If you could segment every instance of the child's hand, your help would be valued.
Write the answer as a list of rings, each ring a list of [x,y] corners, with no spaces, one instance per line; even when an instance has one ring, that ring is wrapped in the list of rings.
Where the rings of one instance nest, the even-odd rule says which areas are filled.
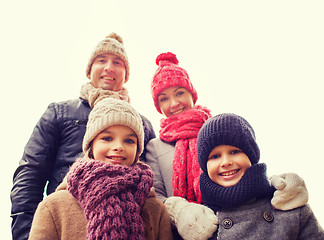
[[[186,199],[179,197],[170,197],[165,201],[165,205],[171,218],[171,222],[176,226],[179,233],[184,240],[206,240],[212,237],[218,226],[218,219],[212,210],[205,206],[200,204],[193,203],[189,203]]]
[[[277,209],[282,210],[289,210],[305,205],[308,201],[308,192],[303,179],[295,173],[286,173],[284,174],[271,176],[269,180],[271,185],[277,189],[275,192],[273,197],[271,201],[272,206]]]

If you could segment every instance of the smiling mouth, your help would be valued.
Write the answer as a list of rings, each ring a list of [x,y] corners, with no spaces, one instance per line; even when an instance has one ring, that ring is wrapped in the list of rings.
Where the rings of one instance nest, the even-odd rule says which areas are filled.
[[[115,78],[107,76],[104,76],[100,78],[104,79],[102,80],[114,81],[115,79]]]
[[[185,108],[181,108],[183,109],[180,109],[174,112],[172,112],[172,115],[175,115],[180,113],[185,110]]]
[[[107,158],[114,160],[124,160],[125,158],[126,157],[118,156],[107,156]]]
[[[236,170],[234,170],[223,173],[219,174],[222,176],[230,176],[235,174],[240,170],[238,169]]]

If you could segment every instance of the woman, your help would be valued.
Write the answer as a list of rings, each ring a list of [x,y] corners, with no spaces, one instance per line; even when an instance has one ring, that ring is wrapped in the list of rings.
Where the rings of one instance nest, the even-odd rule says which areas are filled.
[[[218,221],[217,218],[210,209],[200,204],[202,200],[199,185],[199,178],[202,171],[199,166],[197,155],[197,136],[201,127],[207,119],[211,117],[210,110],[205,107],[196,104],[198,96],[186,71],[178,65],[177,56],[170,52],[160,54],[156,60],[156,64],[159,66],[152,79],[151,88],[153,100],[156,108],[159,113],[163,114],[166,118],[161,119],[160,127],[161,126],[159,138],[152,139],[147,146],[146,162],[151,166],[154,173],[154,185],[157,196],[164,203],[167,208],[173,224],[177,229],[182,238],[187,239],[207,239],[211,237],[216,230]],[[304,205],[308,199],[299,200],[297,195],[293,200],[294,204],[283,202],[273,206],[281,210],[287,210],[287,204],[292,209]],[[294,195],[295,189],[299,186],[294,186],[292,182],[287,182],[288,187],[276,192],[275,198],[279,199],[285,199],[282,195],[287,194]],[[276,177],[273,184],[276,188],[276,183],[284,181],[283,177]],[[286,189],[292,189],[288,194]],[[280,202],[276,200],[272,202]],[[304,191],[307,191],[304,186]]]

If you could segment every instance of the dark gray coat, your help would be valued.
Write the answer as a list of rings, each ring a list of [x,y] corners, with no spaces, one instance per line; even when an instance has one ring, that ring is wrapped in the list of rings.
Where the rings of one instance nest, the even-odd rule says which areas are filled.
[[[277,210],[272,207],[269,199],[262,199],[230,210],[222,210],[217,212],[219,222],[219,226],[218,230],[211,239],[230,240],[238,239],[242,240],[246,239],[251,240],[255,239],[256,240],[264,239],[269,240],[320,240],[324,239],[324,233],[309,205],[307,204],[301,207],[288,211],[283,211]]]

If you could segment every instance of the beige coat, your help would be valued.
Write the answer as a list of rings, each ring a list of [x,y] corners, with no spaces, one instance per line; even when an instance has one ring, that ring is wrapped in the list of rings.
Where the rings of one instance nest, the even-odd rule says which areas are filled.
[[[63,182],[54,193],[45,198],[38,206],[34,216],[29,238],[31,240],[41,240],[45,239],[50,240],[58,239],[65,240],[74,240],[86,239],[87,229],[87,222],[82,208],[77,201],[66,189],[67,187],[66,182]],[[143,219],[146,239],[152,239],[168,240],[172,238],[169,216],[165,207],[161,201],[157,199],[154,190],[151,191],[142,209],[141,214]]]

